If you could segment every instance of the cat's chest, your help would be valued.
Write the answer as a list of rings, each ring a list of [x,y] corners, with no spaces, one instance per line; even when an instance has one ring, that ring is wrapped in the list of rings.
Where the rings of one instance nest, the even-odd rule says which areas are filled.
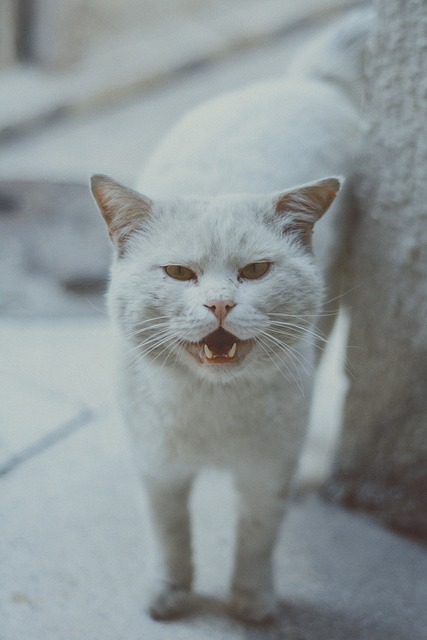
[[[237,459],[267,458],[272,462],[280,457],[287,446],[292,447],[300,439],[305,420],[306,403],[301,394],[287,388],[285,384],[272,382],[243,383],[224,387],[217,385],[190,385],[179,379],[162,375],[159,379],[149,371],[145,370],[135,377],[124,393],[128,420],[143,457],[163,464],[168,460],[196,466],[203,465],[235,466]]]
[[[148,367],[137,374],[131,393],[137,397],[137,404],[142,412],[163,431],[173,431],[192,434],[203,432],[209,433],[238,432],[245,425],[247,429],[261,421],[274,422],[281,405],[280,394],[281,388],[274,389],[268,385],[260,382],[249,384],[243,381],[226,385],[204,383],[176,375],[155,375]]]

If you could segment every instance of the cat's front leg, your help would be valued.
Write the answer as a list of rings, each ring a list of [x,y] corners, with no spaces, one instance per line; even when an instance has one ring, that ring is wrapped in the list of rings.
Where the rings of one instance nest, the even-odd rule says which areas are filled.
[[[251,622],[265,622],[275,618],[277,611],[277,600],[274,590],[272,564],[272,556],[277,535],[284,514],[285,500],[285,492],[274,486],[266,486],[262,481],[258,482],[256,476],[237,479],[237,484],[240,495],[241,503],[237,542],[235,565],[231,591],[231,600],[232,612],[239,617]]]
[[[160,565],[159,569],[160,575],[156,575],[156,583],[152,592],[148,608],[150,615],[155,619],[170,619],[184,614],[190,606],[191,600],[191,589],[193,570],[192,566],[191,549],[190,520],[188,502],[192,478],[175,478],[161,479],[150,477],[145,477],[144,482],[151,512],[153,526],[158,548]]]

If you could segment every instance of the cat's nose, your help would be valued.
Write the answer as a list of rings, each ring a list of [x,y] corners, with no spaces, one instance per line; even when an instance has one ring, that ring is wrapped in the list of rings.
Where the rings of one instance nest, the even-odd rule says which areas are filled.
[[[225,317],[231,309],[235,306],[235,302],[231,300],[214,300],[206,303],[204,306],[208,308],[217,318],[221,323]]]

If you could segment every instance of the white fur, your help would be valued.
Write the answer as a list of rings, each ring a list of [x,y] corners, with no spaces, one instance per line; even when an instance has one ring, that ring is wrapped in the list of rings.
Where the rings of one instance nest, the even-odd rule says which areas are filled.
[[[294,233],[281,233],[285,218],[275,211],[275,199],[285,187],[347,171],[354,153],[358,119],[357,106],[348,92],[342,90],[343,82],[328,82],[307,72],[306,78],[274,80],[219,97],[191,112],[167,137],[147,167],[140,181],[141,190],[153,200],[150,214],[141,213],[141,222],[127,238],[124,254],[117,258],[112,270],[110,304],[121,341],[121,405],[133,435],[137,460],[147,489],[163,561],[163,580],[151,603],[152,616],[162,618],[181,613],[188,601],[192,575],[187,497],[194,474],[207,465],[231,470],[242,498],[236,560],[231,596],[235,612],[247,619],[262,620],[275,612],[271,554],[306,428],[313,378],[312,368],[315,319],[321,305],[323,290],[322,279],[308,248]],[[180,343],[180,339],[196,343],[217,328],[219,322],[206,305],[209,300],[232,300],[235,305],[224,320],[224,328],[241,339],[262,338],[239,365],[200,365]],[[122,217],[129,195],[100,178],[93,190],[97,198],[108,196]],[[272,262],[271,270],[260,280],[242,281],[238,274],[246,264],[259,261]],[[323,234],[326,244],[324,268],[327,274],[336,260],[329,253],[339,234],[333,215]],[[177,281],[166,275],[162,267],[172,264],[186,265],[196,273],[197,281]],[[321,47],[326,64],[344,54],[343,44],[337,49],[331,36]],[[272,324],[276,321],[291,323],[294,328]],[[318,48],[315,57],[316,67],[321,67]],[[131,201],[132,217],[138,207]]]

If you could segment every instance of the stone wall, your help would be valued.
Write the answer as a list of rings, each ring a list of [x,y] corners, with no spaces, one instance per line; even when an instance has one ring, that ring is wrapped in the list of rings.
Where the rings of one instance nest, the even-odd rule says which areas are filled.
[[[341,444],[329,490],[333,496],[350,506],[370,511],[384,522],[427,542],[427,209],[427,183],[425,177],[427,150],[425,119],[427,111],[427,5],[424,0],[376,0],[378,16],[372,33],[366,69],[368,97],[364,112],[365,126],[363,152],[357,184],[358,216],[349,241],[348,274],[344,287],[352,318],[349,340],[352,375],[346,406]]]

